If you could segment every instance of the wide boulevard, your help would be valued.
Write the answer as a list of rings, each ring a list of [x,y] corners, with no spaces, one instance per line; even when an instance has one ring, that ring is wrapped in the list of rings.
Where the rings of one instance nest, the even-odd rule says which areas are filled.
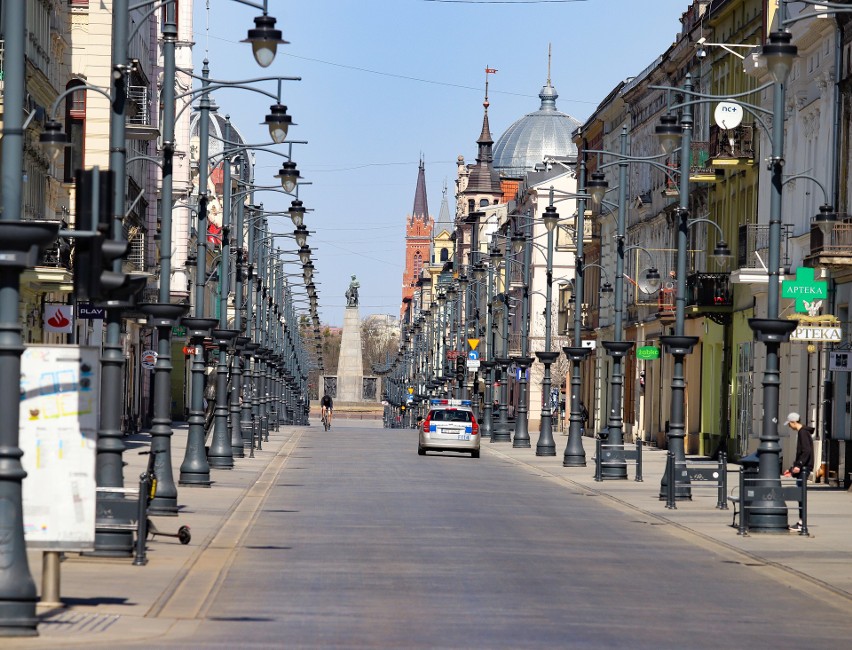
[[[202,622],[188,639],[155,641],[154,647],[245,648],[258,647],[315,648],[827,648],[852,635],[849,601],[814,589],[800,576],[770,567],[751,566],[730,548],[679,528],[657,523],[626,505],[565,480],[556,480],[502,454],[500,445],[483,442],[482,459],[448,453],[417,456],[415,430],[381,429],[375,423],[339,421],[329,433],[316,426],[302,431],[218,587]]]

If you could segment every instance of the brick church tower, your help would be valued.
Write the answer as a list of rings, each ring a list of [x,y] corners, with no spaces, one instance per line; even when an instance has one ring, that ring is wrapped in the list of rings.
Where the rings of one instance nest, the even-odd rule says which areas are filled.
[[[424,269],[429,263],[432,230],[434,221],[428,212],[425,178],[425,165],[421,158],[417,179],[413,211],[407,218],[406,229],[406,256],[402,282],[402,299],[411,298],[414,293],[414,288]]]

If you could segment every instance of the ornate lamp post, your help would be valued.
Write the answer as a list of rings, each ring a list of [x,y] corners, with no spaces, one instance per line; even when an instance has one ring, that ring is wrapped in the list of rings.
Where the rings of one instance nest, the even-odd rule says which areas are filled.
[[[779,319],[779,276],[781,235],[782,177],[784,151],[785,84],[797,53],[797,47],[791,44],[791,33],[784,31],[775,31],[770,34],[769,41],[763,48],[763,56],[774,79],[773,100],[772,148],[769,166],[771,173],[767,310],[766,318],[751,318],[749,323],[757,339],[766,345],[766,362],[763,379],[763,402],[764,408],[758,453],[759,463],[759,478],[762,486],[780,487],[781,453],[778,430],[778,416],[780,377],[778,352],[781,343],[788,340],[796,322]],[[760,502],[749,515],[750,529],[760,532],[780,532],[787,529],[787,510],[781,498]],[[785,3],[781,2],[778,9],[779,25],[784,25],[785,16]]]
[[[534,360],[529,354],[528,346],[530,286],[530,260],[532,248],[529,230],[531,225],[529,215],[526,215],[521,230],[512,236],[512,245],[516,255],[522,255],[523,268],[522,272],[523,284],[521,302],[520,336],[521,340],[521,355],[512,358],[519,370],[518,406],[516,410],[513,448],[529,448],[531,444],[528,428],[528,392],[527,369],[531,367]]]
[[[547,233],[546,280],[545,321],[545,346],[543,351],[536,351],[536,356],[545,368],[542,381],[542,404],[539,439],[536,448],[536,456],[556,456],[555,442],[552,433],[552,414],[550,394],[551,390],[551,364],[558,358],[560,353],[551,351],[551,340],[553,261],[554,231],[558,223],[559,216],[553,204],[553,195],[551,192],[551,204],[546,207],[542,217]]]
[[[36,612],[37,591],[28,566],[24,536],[22,497],[22,482],[26,475],[20,461],[22,453],[19,444],[19,417],[20,397],[19,382],[23,344],[19,319],[20,277],[26,267],[35,265],[39,253],[57,238],[59,222],[21,221],[22,201],[21,171],[23,164],[25,83],[26,9],[24,3],[5,2],[2,6],[5,40],[4,71],[5,75],[2,153],[2,213],[0,217],[0,260],[0,321],[3,325],[0,340],[0,375],[5,379],[0,394],[0,517],[3,568],[0,572],[0,636],[36,636],[37,617]]]
[[[511,364],[509,353],[510,300],[508,291],[510,279],[509,269],[511,261],[510,243],[507,237],[504,243],[502,291],[498,298],[502,304],[502,345],[500,356],[494,359],[500,369],[499,419],[493,426],[491,442],[511,442],[511,432],[508,420],[508,370]]]
[[[575,276],[572,296],[575,302],[573,317],[573,346],[563,348],[564,352],[572,364],[569,429],[568,439],[563,457],[563,467],[586,467],[586,458],[582,440],[582,429],[585,425],[580,410],[580,393],[582,384],[581,373],[581,363],[591,353],[591,349],[582,347],[582,307],[584,296],[584,224],[586,201],[584,197],[578,196],[575,235]],[[594,196],[598,193],[601,200],[606,187],[605,182],[601,187],[602,173],[598,179],[594,175],[590,182],[586,184],[586,175],[585,158],[580,160],[580,171],[578,181],[581,195],[585,190]]]
[[[685,336],[685,317],[688,228],[697,223],[710,223],[722,234],[718,225],[706,219],[689,220],[689,169],[693,120],[692,103],[686,101],[682,109],[679,126],[673,115],[664,115],[656,131],[665,152],[669,154],[680,139],[681,157],[680,164],[677,248],[676,275],[676,305],[674,334],[660,337],[661,342],[673,358],[673,367],[671,387],[671,409],[669,422],[668,447],[672,454],[671,458],[676,465],[685,463],[685,394],[684,359],[698,342],[698,337]],[[675,499],[691,499],[691,489],[687,478],[676,486]],[[713,255],[718,258],[730,257],[727,245],[720,237]],[[666,498],[668,490],[668,470],[661,479],[660,499]],[[687,74],[683,90],[688,97],[692,94],[691,76]]]

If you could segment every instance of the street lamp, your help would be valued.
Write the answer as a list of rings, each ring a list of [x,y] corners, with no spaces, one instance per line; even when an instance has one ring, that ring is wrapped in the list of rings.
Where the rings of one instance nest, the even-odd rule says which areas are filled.
[[[245,0],[234,0],[238,2],[262,10],[262,15],[254,18],[255,28],[248,30],[247,38],[241,41],[251,44],[254,57],[257,63],[262,67],[269,67],[276,56],[278,44],[287,44],[287,41],[282,40],[282,31],[275,29],[276,19],[267,14],[267,0],[261,5]]]
[[[698,223],[709,223],[716,228],[720,236],[714,250],[714,255],[721,259],[729,258],[730,252],[722,237],[722,232],[718,225],[707,219],[689,220],[689,171],[693,117],[692,104],[689,99],[693,89],[691,75],[687,74],[683,89],[688,99],[683,105],[679,124],[675,124],[673,115],[664,115],[655,131],[665,152],[671,152],[679,139],[681,152],[679,177],[679,206],[675,212],[678,219],[676,272],[675,325],[674,334],[661,336],[660,340],[667,352],[673,356],[673,366],[671,386],[671,406],[668,436],[668,447],[671,454],[666,461],[682,466],[686,463],[684,446],[685,430],[685,394],[684,359],[699,341],[698,337],[685,335],[685,314],[688,229]],[[675,488],[675,499],[692,499],[688,475]],[[661,480],[660,499],[667,498],[669,472],[665,471]],[[778,274],[778,247],[780,243],[780,220],[775,253],[776,257],[774,275]],[[789,321],[779,321],[785,324],[795,325]],[[772,291],[772,278],[770,277],[770,294]],[[775,290],[777,296],[777,278]]]
[[[581,369],[580,364],[591,354],[591,349],[582,346],[582,308],[584,293],[584,239],[586,199],[579,196],[575,224],[575,247],[576,251],[574,289],[571,295],[575,302],[573,317],[573,346],[562,348],[572,365],[569,428],[568,439],[563,457],[563,467],[586,467],[586,458],[582,440],[582,430],[585,425],[580,406],[580,394],[582,386]],[[586,182],[586,173],[585,156],[580,161],[580,166],[578,182],[581,195],[584,190],[589,194],[592,204],[598,206],[602,203],[607,186],[603,173],[595,171],[590,180]]]
[[[528,394],[527,369],[531,367],[534,360],[528,353],[529,310],[530,292],[529,293],[532,243],[530,233],[530,216],[528,213],[520,229],[512,235],[512,246],[516,256],[522,255],[522,287],[520,330],[521,348],[519,356],[512,357],[519,371],[518,386],[518,404],[515,416],[515,430],[513,440],[513,448],[529,448],[531,444],[528,429]]]
[[[787,341],[796,326],[796,321],[779,319],[779,281],[781,230],[782,174],[784,159],[785,84],[798,48],[791,44],[791,33],[783,31],[775,31],[770,34],[768,43],[763,48],[763,54],[774,80],[773,98],[772,151],[768,164],[771,172],[767,305],[766,318],[753,318],[748,321],[758,340],[766,345],[766,361],[763,378],[763,414],[760,441],[757,451],[759,462],[758,478],[762,486],[777,487],[774,499],[762,500],[755,504],[749,516],[750,529],[762,532],[779,532],[787,528],[787,510],[780,496],[781,452],[778,429],[778,417],[780,378],[778,352],[781,343]],[[778,9],[778,24],[783,26],[785,17],[785,2],[780,2]]]
[[[542,407],[540,419],[540,433],[536,448],[536,456],[556,456],[556,450],[552,432],[551,381],[551,364],[558,358],[560,353],[551,350],[551,324],[553,268],[554,231],[558,224],[559,216],[553,204],[553,191],[551,191],[550,200],[550,205],[545,208],[542,218],[547,234],[546,277],[545,320],[545,331],[544,350],[535,352],[536,356],[545,368],[542,381]]]
[[[508,289],[510,281],[509,270],[512,255],[508,238],[505,238],[504,243],[502,292],[496,297],[502,304],[502,341],[501,356],[492,358],[500,368],[499,419],[493,426],[491,442],[511,442],[511,435],[508,419],[508,369],[511,363],[508,352],[509,343],[510,301]],[[494,249],[496,249],[496,243],[493,243]]]
[[[0,374],[4,379],[0,395],[0,512],[3,529],[0,538],[3,559],[0,574],[0,636],[36,636],[38,619],[36,615],[37,591],[28,566],[23,525],[22,482],[26,475],[20,461],[22,453],[19,445],[21,356],[23,349],[19,309],[21,275],[26,267],[35,266],[39,252],[55,241],[59,228],[59,222],[27,221],[21,220],[22,198],[21,168],[23,170],[24,124],[23,106],[26,92],[26,8],[23,3],[5,2],[2,6],[5,40],[3,97],[5,106],[10,108],[4,111],[2,131],[2,213],[0,219],[0,284],[3,288],[0,300],[0,322],[4,323],[4,334],[0,339]]]

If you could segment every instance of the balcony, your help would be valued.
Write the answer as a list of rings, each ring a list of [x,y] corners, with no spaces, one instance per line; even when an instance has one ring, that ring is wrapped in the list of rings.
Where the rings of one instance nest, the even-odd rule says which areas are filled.
[[[693,273],[687,277],[687,288],[686,305],[699,308],[728,307],[733,306],[733,293],[731,289],[729,273]]]
[[[144,140],[152,140],[159,136],[159,130],[152,125],[149,96],[149,90],[147,86],[129,85],[127,92],[128,101],[126,135],[127,139]]]
[[[810,234],[810,255],[806,256],[804,261],[807,266],[852,266],[852,217],[844,214],[839,221],[834,224],[829,232],[824,234],[818,226],[812,226]]]
[[[759,284],[768,282],[768,275],[767,266],[769,254],[769,224],[741,224],[738,230],[737,253],[737,270],[731,274],[731,282],[746,284]],[[779,256],[781,269],[786,269],[790,266],[789,245],[789,238],[792,234],[792,225],[782,223]]]
[[[706,141],[692,141],[691,146],[691,153],[689,165],[689,182],[694,183],[711,183],[716,182],[717,178],[716,172],[711,163],[710,143]],[[669,165],[672,171],[666,178],[665,183],[664,195],[670,197],[678,197],[679,189],[677,173],[680,167],[679,152],[673,158]]]
[[[747,164],[754,164],[755,157],[754,144],[754,127],[750,125],[741,125],[733,129],[723,129],[717,125],[711,125],[709,146],[710,166],[715,167],[734,167]]]

